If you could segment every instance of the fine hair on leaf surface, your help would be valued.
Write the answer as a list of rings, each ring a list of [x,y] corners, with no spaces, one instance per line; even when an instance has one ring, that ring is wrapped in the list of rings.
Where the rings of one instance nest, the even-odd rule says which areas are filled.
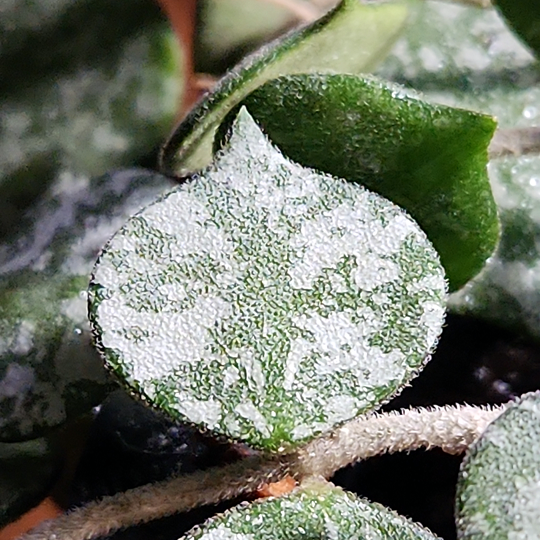
[[[0,185],[9,199],[33,185],[18,228],[0,247],[0,471],[1,520],[10,521],[32,505],[59,475],[61,458],[56,442],[65,422],[89,411],[112,387],[106,368],[121,385],[127,409],[95,408],[93,429],[104,424],[119,450],[121,465],[108,443],[88,445],[80,467],[108,479],[77,508],[25,535],[24,540],[88,540],[206,505],[243,503],[193,528],[184,538],[214,540],[396,538],[426,540],[452,536],[437,524],[446,518],[462,538],[539,538],[538,394],[519,395],[534,387],[538,368],[533,344],[493,333],[488,351],[455,338],[451,355],[446,350],[455,316],[445,322],[446,308],[518,328],[520,340],[538,336],[540,273],[538,122],[537,12],[524,1],[495,0],[493,10],[483,0],[448,3],[413,0],[343,0],[316,22],[313,18],[329,1],[207,0],[200,12],[196,30],[220,74],[244,53],[230,48],[269,41],[216,81],[164,144],[158,172],[135,169],[114,171],[92,181],[89,175],[128,157],[149,164],[150,157],[138,156],[141,125],[153,145],[173,111],[179,85],[172,83],[178,55],[170,35],[138,34],[119,46],[124,69],[105,74],[98,59],[39,83],[45,108],[34,98],[27,114],[17,96],[2,107],[8,180]],[[457,486],[455,521],[435,504],[445,470],[431,474],[420,512],[398,503],[399,475],[390,474],[392,495],[385,499],[382,474],[376,474],[377,493],[364,482],[384,454],[434,448],[421,459],[443,454],[465,454]],[[34,106],[46,120],[47,144],[34,144],[25,159],[26,134],[34,131]],[[210,13],[252,13],[249,28],[203,19]],[[70,13],[59,0],[56,13],[40,5],[43,20],[54,29]],[[0,27],[30,24],[8,5]],[[83,91],[93,72],[115,87],[96,84],[100,100]],[[283,35],[277,34],[299,16],[307,25]],[[116,123],[118,111],[127,107],[137,122]],[[26,475],[9,472],[19,451]],[[81,121],[92,108],[100,109],[95,122]],[[76,479],[77,491],[101,481]],[[418,524],[373,501],[385,501]],[[151,55],[153,61],[142,67],[132,59]],[[408,480],[405,496],[412,501],[415,482]],[[364,461],[351,475],[344,467]],[[457,379],[467,392],[452,392]],[[351,492],[328,483],[333,477]],[[465,404],[507,401],[497,406]],[[29,176],[44,181],[38,190]],[[446,324],[439,353],[434,352]]]
[[[105,248],[95,268],[90,289],[90,315],[96,342],[114,373],[150,403],[173,416],[264,449],[282,452],[388,400],[422,367],[434,347],[443,324],[446,281],[437,254],[419,227],[399,207],[359,186],[290,163],[265,137],[246,110],[241,110],[227,146],[217,155],[213,166],[134,216]]]

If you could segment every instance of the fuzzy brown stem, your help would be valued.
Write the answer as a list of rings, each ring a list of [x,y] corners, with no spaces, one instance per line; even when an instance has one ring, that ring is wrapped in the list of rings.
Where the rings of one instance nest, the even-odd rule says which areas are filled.
[[[267,458],[257,457],[245,459],[223,467],[218,467],[132,489],[100,500],[74,510],[56,519],[45,522],[20,538],[20,540],[86,540],[109,534],[113,531],[153,520],[180,512],[187,511],[199,506],[216,503],[253,492],[265,484],[278,481],[287,476],[287,467],[284,461]]]
[[[506,407],[486,408],[465,405],[441,407],[430,409],[414,409],[390,413],[366,415],[348,422],[330,434],[312,441],[299,451],[294,469],[298,476],[318,476],[329,478],[339,469],[357,461],[381,454],[425,448],[440,447],[443,451],[453,454],[461,453],[482,434],[488,424],[504,411]]]

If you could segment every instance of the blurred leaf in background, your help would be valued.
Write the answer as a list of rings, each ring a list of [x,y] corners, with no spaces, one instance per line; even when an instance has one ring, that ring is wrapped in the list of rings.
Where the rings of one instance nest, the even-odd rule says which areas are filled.
[[[180,50],[166,20],[155,3],[145,0],[106,2],[101,0],[18,2],[7,0],[0,5],[0,439],[0,469],[5,472],[0,477],[0,522],[5,523],[34,505],[47,491],[58,474],[62,459],[59,451],[42,436],[92,408],[114,387],[91,344],[87,330],[85,293],[90,270],[100,248],[117,227],[141,205],[173,185],[169,179],[139,170],[95,178],[106,170],[148,161],[173,124],[182,90]]]
[[[0,236],[5,236],[19,226],[23,211],[41,195],[64,189],[75,181],[74,176],[89,176],[101,174],[110,168],[133,165],[157,147],[170,128],[175,115],[182,87],[179,77],[180,55],[174,38],[157,6],[148,0],[126,1],[111,3],[97,0],[62,3],[58,1],[41,3],[38,14],[33,10],[34,2],[24,5],[9,2],[0,6],[0,18],[3,28],[0,57]],[[31,211],[25,218],[32,220]]]
[[[196,36],[194,52],[196,71],[219,76],[236,63],[245,55],[258,47],[272,36],[276,36],[299,22],[297,17],[287,6],[272,2],[257,0],[203,0],[198,2],[198,30]],[[313,13],[317,13],[317,8],[313,7]]]

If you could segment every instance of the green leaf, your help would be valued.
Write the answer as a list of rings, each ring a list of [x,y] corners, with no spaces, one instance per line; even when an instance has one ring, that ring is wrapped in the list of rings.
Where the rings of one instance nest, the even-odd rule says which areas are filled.
[[[133,217],[105,248],[96,266],[90,288],[90,317],[97,345],[115,374],[146,401],[178,418],[269,450],[284,450],[382,403],[403,386],[422,367],[440,332],[445,304],[445,281],[437,254],[417,224],[392,203],[360,186],[301,167],[285,158],[266,139],[247,112],[242,109],[226,148],[217,156],[213,166]]]
[[[349,75],[328,75],[314,74],[286,76],[270,81],[246,98],[243,102],[273,142],[291,159],[301,164],[359,183],[391,200],[408,211],[424,230],[439,253],[452,289],[461,287],[478,272],[495,249],[498,238],[498,224],[496,210],[486,170],[488,145],[496,125],[493,118],[468,111],[435,105],[407,95],[403,88],[373,79],[364,79]]]
[[[495,0],[495,4],[511,26],[529,47],[535,52],[537,56],[540,54],[540,3],[528,0]]]
[[[379,71],[381,76],[402,82],[423,92],[427,99],[453,106],[463,107],[496,116],[500,129],[534,126],[540,123],[540,72],[533,56],[514,36],[495,9],[478,9],[440,2],[425,2],[421,7],[418,20],[407,28],[400,44],[384,62]],[[540,157],[535,155],[490,160],[488,172],[501,224],[501,238],[497,249],[480,274],[450,298],[449,308],[455,312],[485,319],[540,338],[540,248],[540,174]]]
[[[238,66],[222,79],[214,91],[197,105],[178,127],[164,147],[161,166],[165,171],[183,175],[206,167],[210,162],[215,131],[227,113],[248,94],[266,81],[284,74],[329,71],[338,71],[352,73],[368,72],[383,57],[397,37],[405,22],[408,12],[408,2],[390,2],[364,3],[357,0],[343,0],[337,8],[314,24],[277,40],[244,59]]]
[[[540,453],[538,449],[540,445],[540,392],[525,394],[488,427],[480,439],[470,450],[462,466],[458,483],[457,506],[457,523],[461,538],[483,539],[522,539],[532,540],[540,537]]]
[[[62,467],[62,463],[57,447],[47,439],[41,438],[19,443],[0,443],[0,527],[8,524],[39,503],[51,488],[58,477]]]
[[[87,316],[87,290],[88,277],[101,247],[130,215],[175,184],[160,175],[138,169],[113,173],[90,181],[82,179],[65,179],[63,185],[56,184],[56,193],[33,207],[32,217],[13,240],[0,245],[0,442],[33,438],[87,411],[102,400],[113,385],[103,367],[102,362],[91,342]]]
[[[302,486],[286,496],[260,500],[253,503],[245,503],[206,521],[202,526],[192,529],[180,540],[255,540],[272,538],[274,540],[340,540],[363,539],[378,540],[433,540],[437,538],[430,531],[378,504],[368,502],[327,483],[313,481],[310,485]]]

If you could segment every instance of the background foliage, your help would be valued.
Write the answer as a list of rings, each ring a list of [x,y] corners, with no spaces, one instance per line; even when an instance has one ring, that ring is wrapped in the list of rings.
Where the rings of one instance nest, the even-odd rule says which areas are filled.
[[[128,216],[174,184],[170,179],[138,170],[93,177],[113,167],[154,164],[153,152],[171,126],[179,92],[177,49],[157,8],[148,2],[108,5],[91,0],[69,5],[59,1],[41,2],[40,13],[9,1],[1,7],[3,29],[0,56],[1,103],[0,192],[3,243],[0,247],[0,309],[2,334],[0,352],[0,418],[1,488],[13,495],[11,499],[0,498],[1,522],[6,523],[37,502],[57,480],[65,454],[65,425],[97,403],[113,388],[89,344],[84,308],[87,277],[99,249]],[[442,338],[441,349],[421,378],[388,407],[429,403],[501,401],[539,386],[537,274],[537,157],[507,157],[490,161],[490,179],[503,226],[500,246],[484,272],[451,299],[454,312],[483,318],[512,329],[513,333],[453,316]],[[536,126],[538,70],[536,60],[494,11],[434,2],[416,5],[401,38],[383,60],[390,44],[384,42],[370,62],[358,65],[361,72],[372,67],[378,75],[421,91],[433,102],[461,106],[496,115],[502,127]],[[63,502],[67,505],[159,478],[175,470],[185,471],[230,459],[248,449],[221,445],[183,426],[160,418],[114,392],[101,407],[71,487]],[[198,66],[218,74],[255,45],[275,35],[299,19],[285,8],[257,0],[239,2],[201,2],[197,49]],[[441,456],[448,467],[449,488],[433,485],[420,487],[414,506],[414,485],[445,476],[420,473],[406,477],[400,501],[399,475],[408,475],[417,457],[395,457],[397,471],[385,457],[340,473],[340,482],[423,522],[448,539],[456,534],[449,516],[457,461]],[[174,537],[191,522],[183,516],[155,525],[153,534]],[[503,11],[534,49],[534,35],[502,4]],[[398,29],[404,21],[400,5],[395,19],[384,17]],[[384,493],[383,468],[392,478],[392,489]],[[142,529],[116,534],[128,537],[150,534]],[[71,370],[71,358],[84,362],[84,370]],[[422,457],[425,468],[440,458],[431,454]],[[27,476],[11,473],[22,469],[33,473]],[[234,85],[225,86],[225,93],[236,90]],[[272,83],[259,92],[272,92]],[[228,32],[218,30],[225,20]],[[133,464],[114,468],[113,463]]]

